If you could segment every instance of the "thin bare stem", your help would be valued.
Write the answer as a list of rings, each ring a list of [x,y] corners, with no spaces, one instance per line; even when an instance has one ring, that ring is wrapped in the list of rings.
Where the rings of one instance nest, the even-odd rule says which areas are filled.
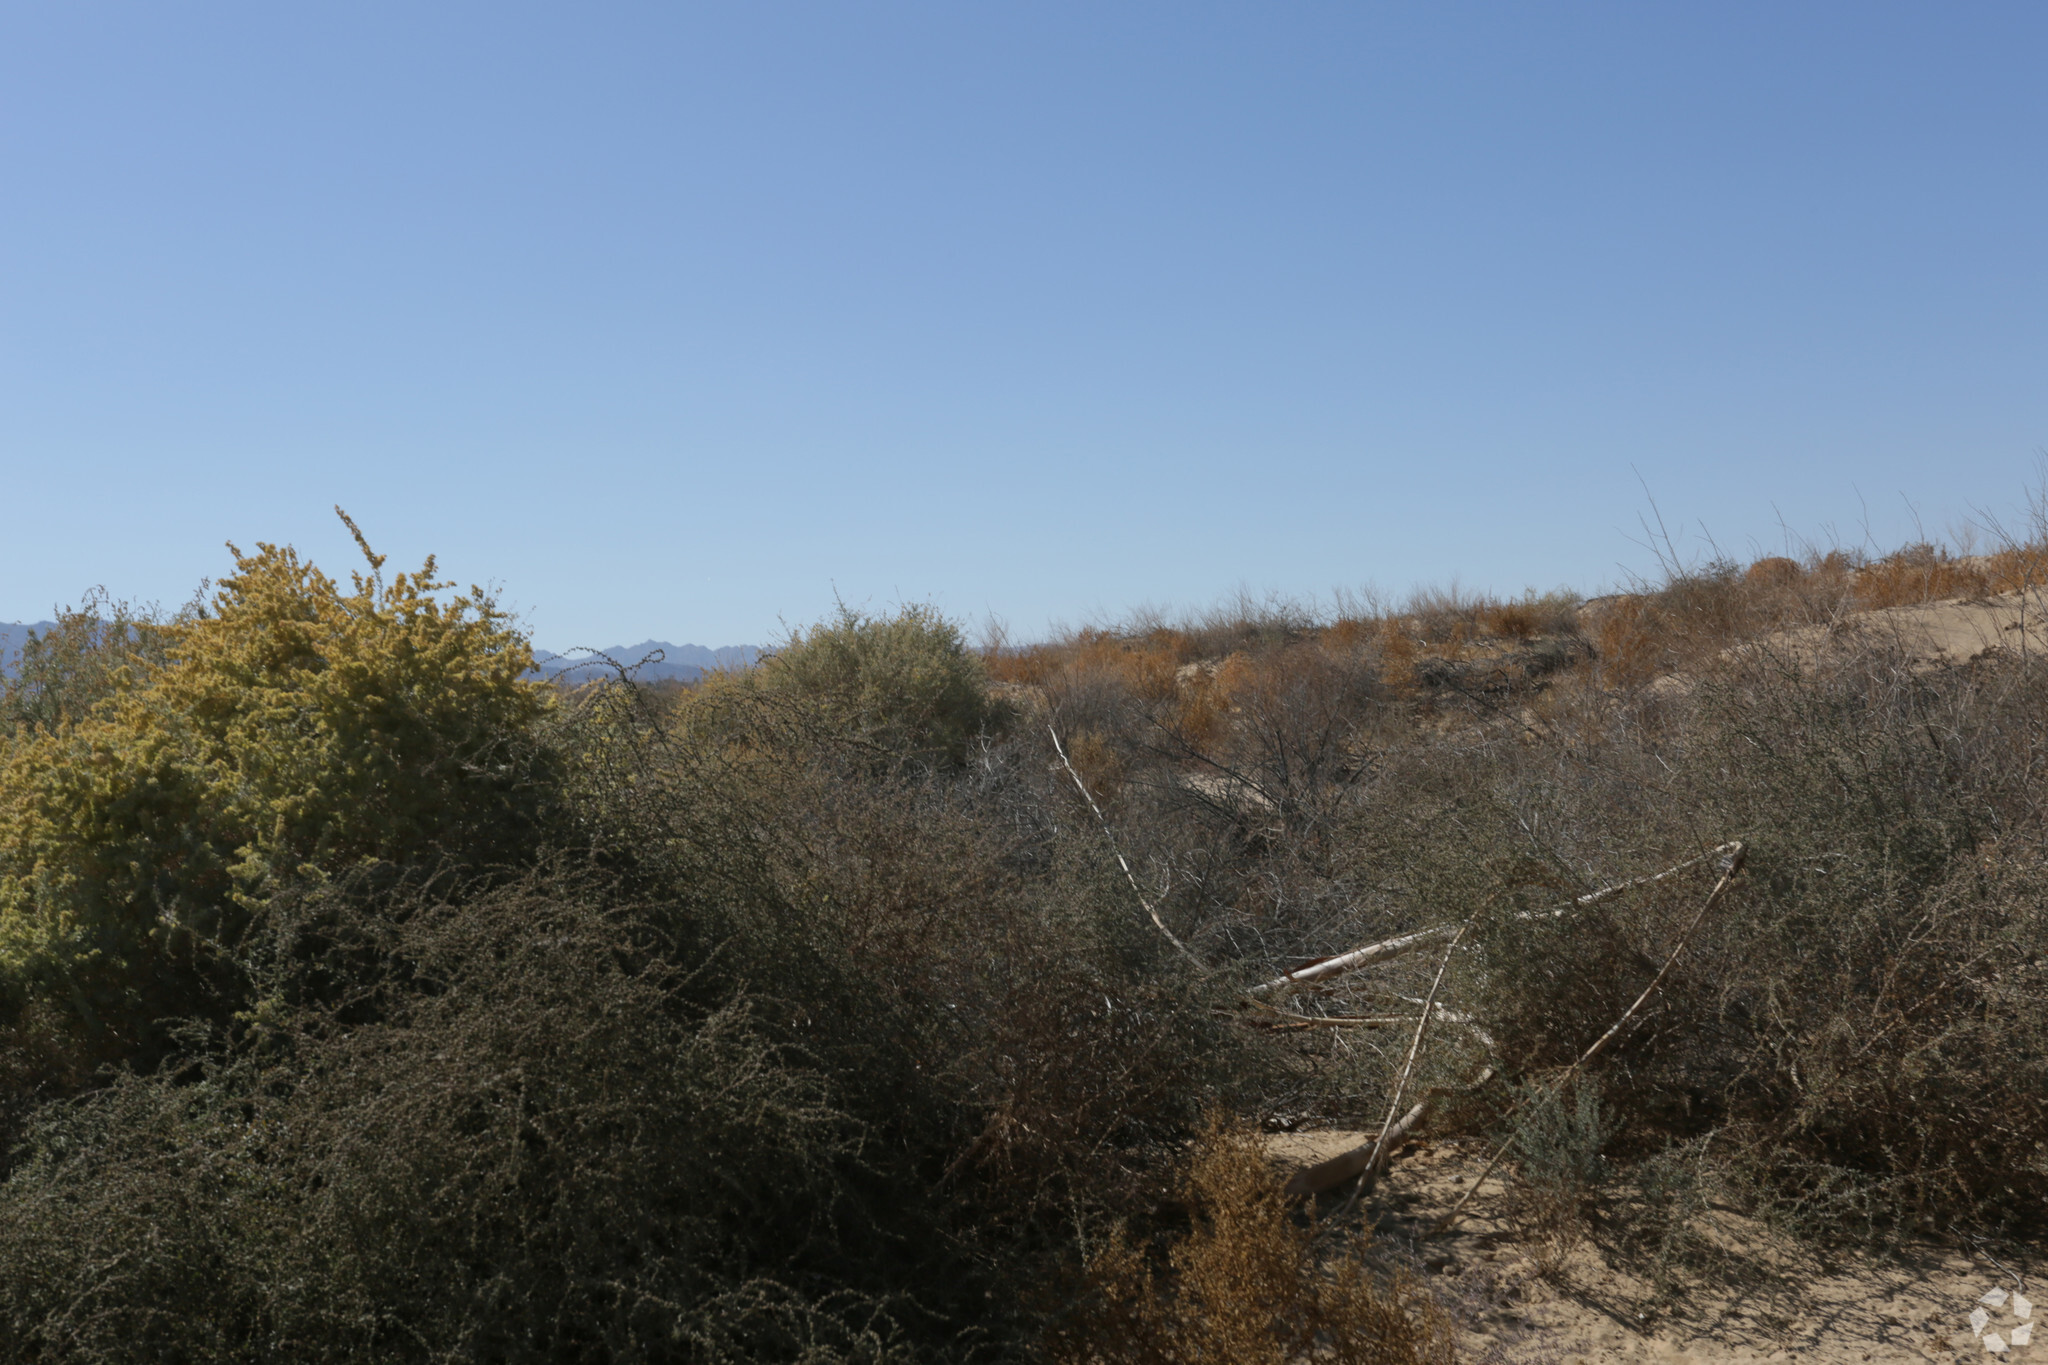
[[[1437,997],[1458,943],[1476,920],[1476,914],[1462,925],[1446,947],[1430,989],[1424,999],[1402,1072],[1393,1091],[1387,1116],[1362,1179],[1361,1190],[1375,1182],[1386,1158],[1388,1150],[1388,1135],[1394,1125],[1395,1116],[1410,1080],[1432,1017]]]
[[[1249,988],[1250,993],[1258,994],[1321,980],[1405,955],[1460,931],[1456,926],[1447,924],[1402,935],[1312,963]],[[1718,856],[1727,855],[1740,847],[1739,841],[1720,845],[1657,873],[1620,882],[1577,897],[1569,904],[1551,909],[1521,912],[1519,919],[1555,918],[1594,905],[1626,891],[1660,882]]]
[[[1206,973],[1207,968],[1168,927],[1150,899],[1146,897],[1127,860],[1118,845],[1111,826],[1069,758],[1053,725],[1047,726],[1056,750],[1072,780],[1097,819],[1112,852],[1123,871],[1137,899],[1161,934],[1197,969]]]

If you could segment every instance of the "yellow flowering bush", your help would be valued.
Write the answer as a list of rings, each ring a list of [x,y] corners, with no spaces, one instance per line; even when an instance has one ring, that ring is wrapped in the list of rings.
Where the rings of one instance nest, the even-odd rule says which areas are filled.
[[[532,679],[530,647],[483,589],[447,597],[430,558],[421,570],[384,579],[380,555],[345,588],[289,548],[262,543],[253,555],[234,550],[235,568],[204,607],[161,627],[160,656],[124,662],[109,693],[80,718],[17,733],[0,769],[0,973],[15,1006],[34,996],[71,1008],[94,1031],[172,1011],[180,973],[212,957],[280,885],[367,862],[481,867],[515,861],[532,848],[557,782],[538,729],[553,704],[549,687]]]

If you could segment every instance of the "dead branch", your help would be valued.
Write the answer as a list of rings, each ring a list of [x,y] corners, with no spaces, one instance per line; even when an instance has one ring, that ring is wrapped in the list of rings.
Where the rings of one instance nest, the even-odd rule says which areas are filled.
[[[1275,1011],[1272,1016],[1232,1016],[1249,1027],[1277,1030],[1319,1028],[1383,1028],[1413,1024],[1417,1017],[1412,1015],[1392,1016],[1307,1016]]]
[[[1382,1145],[1390,1153],[1425,1117],[1432,1102],[1438,1096],[1472,1090],[1484,1085],[1496,1075],[1495,1068],[1485,1067],[1468,1085],[1431,1088],[1401,1119],[1370,1140],[1325,1161],[1295,1173],[1283,1189],[1288,1196],[1305,1196],[1325,1193],[1364,1173],[1372,1163],[1374,1147]]]
[[[1461,932],[1458,925],[1446,924],[1396,937],[1316,961],[1250,988],[1249,993],[1258,994],[1328,979],[1366,966],[1400,957]],[[1517,914],[1520,919],[1554,918],[1591,906],[1623,892],[1662,881],[1716,857],[1741,849],[1740,841],[1722,844],[1655,874],[1631,879],[1579,896],[1564,906]]]
[[[1678,938],[1661,969],[1619,1019],[1570,1066],[1547,1087],[1545,1093],[1553,1093],[1562,1088],[1585,1065],[1599,1055],[1630,1021],[1662,983],[1677,961],[1693,932],[1697,929],[1743,867],[1746,851],[1740,840],[1720,846],[1731,850],[1723,873],[1695,916]],[[1485,1179],[1491,1175],[1514,1144],[1516,1138],[1511,1134],[1503,1141],[1486,1167],[1451,1209],[1425,1235],[1434,1236],[1452,1226]]]
[[[1412,933],[1359,948],[1343,954],[1319,960],[1282,976],[1248,988],[1255,994],[1334,977],[1361,967],[1403,956],[1424,946],[1450,936],[1457,928],[1453,925],[1445,925]]]
[[[1389,1149],[1388,1135],[1394,1128],[1394,1117],[1410,1079],[1436,1005],[1436,999],[1458,943],[1477,918],[1476,914],[1461,925],[1446,947],[1430,989],[1422,1003],[1421,1011],[1402,1072],[1393,1090],[1387,1118],[1362,1176],[1361,1194],[1374,1184],[1383,1168]],[[1418,1121],[1429,1100],[1426,1096],[1412,1115]]]
[[[1170,930],[1152,903],[1145,895],[1116,841],[1112,828],[1065,751],[1054,725],[1047,726],[1058,754],[1077,788],[1096,817],[1113,854],[1124,872],[1134,894],[1161,934],[1189,961],[1200,971],[1206,973],[1207,968]]]

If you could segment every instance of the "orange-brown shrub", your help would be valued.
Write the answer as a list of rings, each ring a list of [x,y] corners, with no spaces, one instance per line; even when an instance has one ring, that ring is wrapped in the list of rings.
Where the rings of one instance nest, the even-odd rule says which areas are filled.
[[[1036,644],[1021,648],[999,647],[984,650],[982,656],[988,675],[993,682],[1029,686],[1042,686],[1062,655],[1057,647],[1050,644]]]
[[[1600,604],[1596,618],[1595,641],[1601,683],[1610,687],[1639,685],[1662,671],[1664,656],[1656,614],[1648,596],[1632,594],[1615,597]]]
[[[1383,678],[1387,685],[1399,691],[1411,689],[1415,683],[1416,646],[1398,619],[1390,618],[1383,622],[1378,641],[1381,653]]]
[[[1961,597],[1980,597],[1990,594],[1990,579],[1979,562],[1953,557],[1946,549],[1922,543],[1904,548],[1859,570],[1854,577],[1857,605],[1867,608],[1879,608]]]
[[[1092,1257],[1087,1271],[1093,1302],[1057,1343],[1055,1359],[1087,1365],[1281,1365],[1300,1360],[1381,1365],[1451,1365],[1455,1340],[1446,1313],[1410,1276],[1380,1273],[1365,1260],[1366,1238],[1327,1256],[1318,1253],[1316,1229],[1297,1223],[1255,1137],[1218,1114],[1194,1148],[1182,1187],[1194,1226],[1167,1251],[1167,1275],[1159,1276],[1146,1252],[1123,1234],[1112,1238]]]
[[[2036,543],[2031,545],[2013,546],[1984,557],[1983,571],[1992,589],[1997,592],[2037,591],[2048,584],[2048,544]]]
[[[1341,649],[1355,648],[1373,639],[1379,627],[1378,621],[1346,616],[1338,619],[1323,631],[1323,641]]]
[[[1190,677],[1179,700],[1174,719],[1178,732],[1187,744],[1204,749],[1216,746],[1222,738],[1227,727],[1229,696],[1227,684],[1219,684],[1215,670],[1200,669]]]
[[[1541,632],[1542,621],[1534,604],[1526,602],[1510,602],[1491,607],[1485,611],[1482,618],[1486,628],[1494,634],[1513,639],[1529,639]]]
[[[1803,575],[1803,569],[1797,561],[1783,556],[1767,556],[1752,563],[1744,575],[1745,582],[1753,586],[1763,588],[1785,587],[1797,582]]]
[[[1085,676],[1111,680],[1148,700],[1164,700],[1175,695],[1178,668],[1193,655],[1184,633],[1164,629],[1129,638],[1110,631],[1089,629],[1061,641],[1038,644],[1020,650],[1000,649],[984,652],[988,675],[995,681],[1043,687],[1064,675],[1070,679]]]
[[[1119,755],[1100,733],[1092,729],[1082,729],[1067,739],[1066,746],[1069,760],[1082,778],[1091,794],[1100,802],[1114,802],[1121,794],[1126,776],[1124,765]]]

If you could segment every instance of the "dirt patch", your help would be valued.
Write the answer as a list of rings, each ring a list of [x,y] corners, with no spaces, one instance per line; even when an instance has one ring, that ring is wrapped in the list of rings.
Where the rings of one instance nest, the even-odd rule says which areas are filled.
[[[1476,1142],[1410,1143],[1369,1202],[1377,1244],[1386,1255],[1419,1266],[1460,1326],[1463,1359],[1512,1365],[1612,1365],[1616,1362],[1670,1362],[1674,1365],[1869,1365],[2048,1360],[2036,1343],[2013,1344],[2014,1329],[2048,1317],[2048,1284],[2031,1279],[2025,1253],[1997,1252],[2003,1270],[1979,1251],[1928,1242],[1909,1246],[1897,1255],[1817,1252],[1731,1210],[1715,1208],[1701,1220],[1706,1254],[1657,1284],[1645,1257],[1626,1248],[1626,1209],[1606,1207],[1589,1221],[1588,1236],[1548,1274],[1538,1273],[1539,1255],[1510,1221],[1509,1197],[1497,1178],[1490,1179],[1452,1231],[1432,1238],[1425,1233],[1469,1188],[1490,1153]],[[1369,1132],[1323,1131],[1269,1137],[1268,1154],[1284,1176],[1370,1141]],[[2018,1317],[2020,1276],[2043,1304],[2026,1318]],[[1986,1313],[1980,1336],[1970,1317],[1980,1307]],[[1333,1216],[1341,1206],[1341,1192],[1323,1210]],[[1981,1302],[1993,1289],[2005,1291],[1996,1304]]]

